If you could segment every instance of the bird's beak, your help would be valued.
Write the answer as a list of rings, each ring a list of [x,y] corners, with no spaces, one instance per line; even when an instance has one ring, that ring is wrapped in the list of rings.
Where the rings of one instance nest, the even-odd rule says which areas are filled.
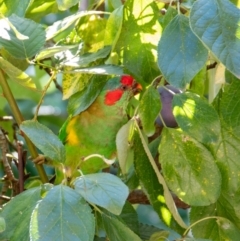
[[[138,94],[142,91],[142,87],[141,84],[140,84],[135,81],[134,80],[133,87],[133,93],[134,95]]]

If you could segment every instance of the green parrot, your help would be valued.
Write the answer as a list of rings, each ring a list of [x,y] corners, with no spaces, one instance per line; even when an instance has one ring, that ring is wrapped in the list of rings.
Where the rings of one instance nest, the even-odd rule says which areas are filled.
[[[74,176],[79,175],[78,169],[80,169],[83,174],[96,172],[108,166],[103,160],[103,159],[92,154],[96,154],[103,156],[107,159],[114,159],[116,156],[116,146],[115,139],[118,131],[128,120],[126,110],[128,104],[131,97],[138,93],[141,87],[130,75],[124,75],[121,77],[110,79],[93,103],[84,111],[73,117],[69,117],[64,124],[59,133],[59,137],[65,146],[66,154],[66,159],[64,164],[65,178],[71,180]],[[93,155],[94,157],[88,159],[89,155]]]

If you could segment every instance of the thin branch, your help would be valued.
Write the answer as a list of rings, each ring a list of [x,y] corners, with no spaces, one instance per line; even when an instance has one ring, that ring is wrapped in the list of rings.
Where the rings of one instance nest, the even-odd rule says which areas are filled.
[[[49,87],[52,82],[55,78],[56,76],[56,72],[53,72],[53,73],[47,84],[44,88],[42,95],[36,108],[36,111],[33,119],[36,120],[37,120],[38,113],[44,98]]]
[[[20,111],[15,100],[13,95],[5,78],[1,70],[0,71],[0,85],[2,88],[3,93],[9,104],[14,116],[16,121],[19,126],[24,120]],[[26,136],[22,133],[25,139],[27,145],[32,157],[35,158],[39,155],[38,154],[37,151],[35,147],[28,137]],[[39,174],[40,178],[43,183],[47,183],[48,182],[48,178],[44,169],[42,165],[36,165],[36,168]]]

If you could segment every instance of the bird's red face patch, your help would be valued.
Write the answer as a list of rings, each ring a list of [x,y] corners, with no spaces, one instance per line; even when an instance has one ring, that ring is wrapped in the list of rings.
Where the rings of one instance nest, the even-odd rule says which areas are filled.
[[[120,100],[124,91],[121,89],[115,89],[117,90],[113,90],[108,92],[107,93],[105,96],[105,104],[108,105],[113,105],[119,100]]]
[[[125,76],[122,76],[120,81],[123,85],[128,86],[132,86],[134,81],[134,78],[132,76],[128,75],[123,75]]]
[[[129,75],[123,75],[121,78],[120,83],[121,81],[121,86],[117,89],[110,91],[109,90],[105,96],[105,104],[108,105],[113,105],[118,101],[120,100],[124,92],[125,91],[133,88],[135,82],[133,77]]]

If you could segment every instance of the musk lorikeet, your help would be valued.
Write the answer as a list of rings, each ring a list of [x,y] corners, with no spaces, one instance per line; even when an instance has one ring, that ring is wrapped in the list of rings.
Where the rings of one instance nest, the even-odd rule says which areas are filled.
[[[84,158],[93,154],[98,154],[103,156],[107,159],[113,159],[116,155],[116,146],[115,139],[118,131],[127,121],[126,109],[131,97],[138,93],[141,87],[130,75],[125,75],[121,77],[116,77],[109,80],[99,95],[91,105],[85,110],[79,114],[73,117],[70,116],[66,121],[60,131],[59,136],[62,141],[65,145],[66,153],[66,159],[64,164],[65,168],[65,176],[69,179],[77,174],[77,169],[81,169],[82,173],[89,173],[96,172],[106,167],[107,165],[100,157],[94,157],[84,161]]]

